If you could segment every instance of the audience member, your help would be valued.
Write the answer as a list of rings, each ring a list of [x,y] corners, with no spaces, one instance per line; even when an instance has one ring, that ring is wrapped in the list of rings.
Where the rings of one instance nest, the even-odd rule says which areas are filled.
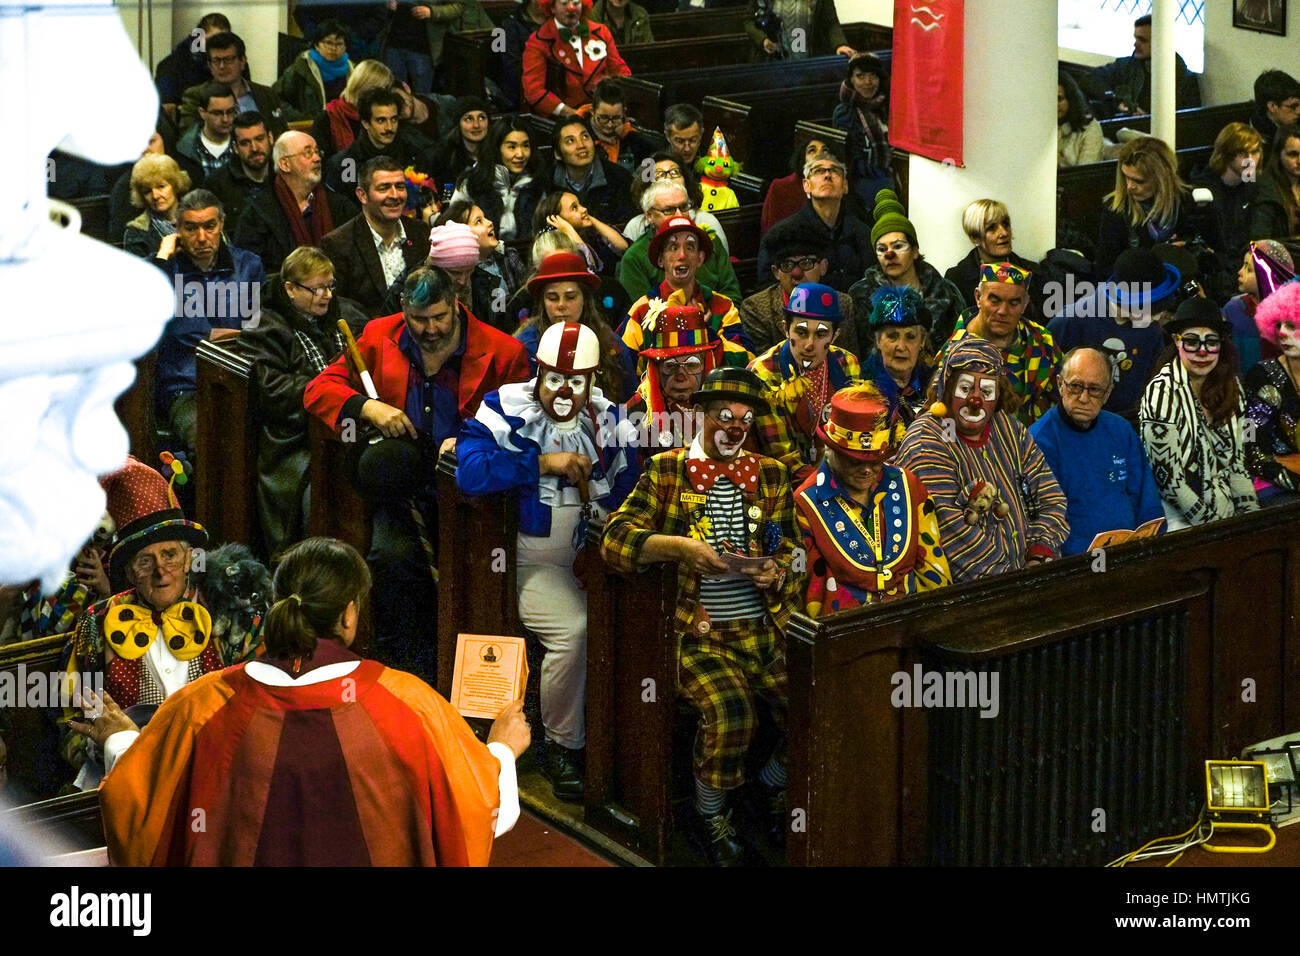
[[[136,203],[136,194],[131,184],[134,167],[134,163],[117,178],[110,191],[108,236],[121,236],[129,220],[136,218],[136,210],[140,208]],[[156,127],[140,157],[169,155],[162,135]]]
[[[820,237],[811,230],[797,226],[780,231],[769,250],[772,258],[770,269],[776,283],[742,300],[738,307],[742,323],[758,355],[786,340],[786,308],[793,288],[802,283],[819,283],[830,267]],[[851,297],[846,293],[838,295],[840,316],[839,329],[835,342],[839,347],[856,356],[861,354],[858,329],[854,319],[854,304]]]
[[[1276,240],[1261,240],[1250,244],[1243,256],[1242,264],[1237,275],[1239,293],[1224,304],[1222,311],[1232,330],[1231,336],[1238,353],[1237,375],[1242,378],[1262,360],[1276,358],[1278,354],[1276,341],[1261,336],[1256,322],[1256,311],[1261,299],[1273,290],[1261,290],[1255,264],[1256,253],[1262,254],[1285,270],[1285,274],[1294,275],[1294,261],[1288,249]]]
[[[225,166],[234,152],[231,132],[238,110],[235,99],[229,87],[214,81],[201,86],[195,97],[200,122],[190,126],[180,137],[175,146],[175,157],[195,185],[204,185],[207,177]]]
[[[450,204],[438,218],[436,226],[454,222],[468,226],[476,236],[479,248],[479,260],[470,278],[471,308],[475,316],[508,334],[512,334],[518,326],[518,317],[509,308],[510,298],[523,284],[527,269],[519,254],[497,239],[493,222],[486,217],[480,208],[467,201],[459,201]]]
[[[867,223],[856,215],[845,202],[848,188],[845,165],[835,156],[823,155],[804,164],[804,190],[808,199],[804,206],[764,236],[759,251],[757,268],[760,275],[766,274],[772,262],[770,251],[777,229],[794,228],[796,224],[813,231],[822,238],[829,264],[829,271],[824,277],[825,283],[840,291],[850,291],[850,286],[861,278],[867,267],[865,252],[870,229]]]
[[[533,208],[545,191],[545,178],[540,155],[533,147],[527,121],[518,116],[503,116],[494,121],[490,128],[477,161],[462,177],[452,196],[452,201],[465,200],[474,202],[495,223],[498,236],[503,239],[525,238],[532,219]]]
[[[696,107],[688,103],[681,103],[668,106],[664,113],[664,135],[672,152],[678,159],[684,168],[693,170],[704,137],[703,116]]]
[[[473,283],[472,279],[480,260],[481,250],[478,234],[463,223],[449,222],[430,230],[430,245],[428,265],[445,271],[451,280],[456,297],[467,309],[472,306]]]
[[[748,366],[764,385],[769,412],[757,420],[757,445],[762,454],[785,463],[792,482],[796,485],[812,472],[820,456],[816,440],[832,395],[862,379],[858,358],[834,344],[841,320],[837,294],[831,287],[810,281],[795,286],[783,308],[786,340],[759,354]]]
[[[825,447],[825,457],[798,488],[795,497],[796,514],[803,541],[808,571],[804,597],[807,615],[817,617],[946,586],[953,580],[943,549],[934,502],[916,474],[890,463],[904,432],[895,407],[872,385],[863,383],[836,392],[831,401],[827,421],[818,425],[818,436]]]
[[[862,379],[874,383],[904,426],[909,426],[924,407],[928,386],[934,370],[926,361],[934,352],[928,340],[929,312],[920,293],[908,286],[879,288],[872,296],[869,323],[872,345],[870,353],[862,363]]]
[[[312,46],[296,57],[272,87],[283,103],[288,105],[301,118],[315,117],[327,104],[340,96],[354,68],[348,54],[349,29],[339,19],[328,19],[319,24],[312,35]]]
[[[1073,78],[1066,69],[1058,68],[1057,121],[1058,167],[1068,167],[1102,161],[1105,142],[1100,124],[1092,115],[1089,104]]]
[[[1259,507],[1254,485],[1245,464],[1242,422],[1245,415],[1245,400],[1234,371],[1235,349],[1228,335],[1230,328],[1213,302],[1196,296],[1182,303],[1164,329],[1175,337],[1175,347],[1167,349],[1141,399],[1140,416],[1142,438],[1160,489],[1169,530],[1177,530],[1252,511]]]
[[[874,224],[869,231],[870,248],[875,250],[876,262],[864,268],[865,274],[850,287],[849,292],[855,302],[862,303],[870,301],[877,290],[884,287],[911,287],[920,293],[929,312],[931,325],[927,330],[933,347],[938,349],[947,341],[966,305],[963,293],[925,260],[920,250],[915,229],[897,198],[891,190],[882,190],[878,196],[874,212]]]
[[[846,132],[846,149],[851,189],[865,203],[872,203],[879,189],[893,188],[892,151],[888,138],[888,76],[883,64],[878,57],[870,53],[857,53],[849,60],[845,78],[840,87],[839,100],[832,117],[832,125]]]
[[[357,551],[336,539],[312,538],[293,546],[277,567],[266,626],[266,656],[179,692],[176,706],[162,710],[142,733],[108,698],[100,721],[77,728],[96,739],[128,746],[102,790],[104,825],[110,859],[118,866],[340,866],[487,865],[494,837],[509,831],[519,816],[514,762],[531,740],[521,703],[507,706],[491,726],[485,747],[451,705],[418,679],[362,658],[353,648],[372,578]],[[175,809],[186,800],[202,802],[211,815],[203,828]],[[226,755],[220,767],[204,757],[213,752]],[[261,793],[261,801],[241,800],[244,793]]]
[[[1143,114],[1151,112],[1151,64],[1152,18],[1148,13],[1134,21],[1134,50],[1131,56],[1120,58],[1111,63],[1095,68],[1094,83],[1101,90],[1114,93],[1117,112],[1121,114]],[[1176,108],[1182,110],[1201,106],[1201,96],[1196,76],[1189,71],[1181,56],[1175,52]]]
[[[1252,240],[1269,239],[1285,239],[1300,236],[1300,159],[1300,126],[1280,127],[1269,153],[1268,162],[1257,186],[1249,211],[1248,238]]]
[[[693,762],[698,831],[712,865],[739,865],[745,852],[727,805],[728,792],[744,784],[746,759],[757,725],[753,697],[763,696],[781,727],[786,709],[784,629],[799,600],[799,574],[791,570],[799,542],[791,493],[784,469],[778,462],[742,451],[754,418],[768,411],[761,384],[748,369],[723,368],[711,372],[691,399],[696,409],[696,432],[691,447],[665,451],[650,459],[634,490],[606,523],[602,551],[608,563],[629,574],[655,562],[677,562],[679,599],[673,624],[679,640],[678,664],[681,692],[702,717]],[[789,821],[785,808],[786,759],[782,740],[758,774],[774,827],[783,833]],[[741,566],[738,576],[720,554],[767,558]]]
[[[833,0],[813,0],[803,3],[790,3],[768,0],[750,0],[748,16],[741,26],[755,43],[754,58],[758,61],[769,59],[798,59],[835,54],[851,57],[855,52],[846,40],[838,18]]]
[[[258,255],[267,269],[277,270],[288,252],[301,245],[320,246],[324,236],[354,215],[321,182],[322,156],[310,134],[292,130],[276,139],[272,152],[275,173],[269,187],[246,200],[234,233],[236,244]]]
[[[584,547],[587,524],[598,525],[627,498],[639,475],[635,450],[618,444],[616,435],[597,425],[616,411],[595,381],[603,346],[594,330],[573,320],[553,323],[542,335],[537,348],[537,373],[531,381],[505,385],[485,397],[475,416],[464,423],[457,448],[457,484],[468,495],[507,493],[517,498],[519,511],[516,556],[518,612],[525,628],[546,648],[541,669],[541,711],[546,743],[545,768],[557,799],[580,800],[584,792],[587,602],[583,584],[575,573],[575,551]]]
[[[435,146],[430,165],[440,188],[446,195],[450,195],[461,176],[477,161],[489,129],[489,103],[480,96],[463,96],[456,100],[450,112],[450,128]]]
[[[790,164],[792,171],[789,175],[772,180],[764,199],[760,230],[760,237],[766,234],[773,226],[798,212],[808,200],[804,188],[804,167],[811,159],[832,158],[832,151],[825,141],[814,137],[809,139],[802,147],[796,145]]]
[[[1046,292],[1043,281],[1037,274],[1039,264],[1016,254],[1012,249],[1013,235],[1009,210],[1001,201],[990,199],[977,199],[968,204],[962,212],[962,226],[974,248],[958,264],[947,270],[944,277],[959,289],[966,298],[966,306],[976,306],[982,266],[989,263],[1010,262],[1030,276],[1029,293],[1035,319],[1041,317],[1044,323],[1053,317],[1045,314]]]
[[[260,298],[260,287],[265,275],[262,261],[254,252],[230,244],[224,236],[225,213],[217,197],[205,189],[189,191],[178,204],[176,234],[165,238],[153,262],[169,277],[176,289],[176,312],[165,327],[159,343],[155,384],[155,412],[191,450],[197,446],[196,347],[205,338],[216,340],[237,334],[244,322],[254,320],[254,305]]]
[[[368,317],[356,304],[338,295],[333,264],[321,248],[299,247],[287,256],[278,275],[267,283],[267,294],[257,326],[240,335],[242,350],[251,360],[260,428],[257,455],[257,510],[266,552],[273,556],[305,536],[310,469],[307,423],[302,397],[309,382],[343,351],[345,341],[336,324],[343,318],[355,336],[360,335]],[[318,507],[331,507],[331,502],[319,501]]]
[[[260,114],[250,111],[235,118],[232,130],[233,153],[229,155],[226,163],[208,176],[204,186],[221,200],[231,223],[238,223],[245,201],[255,195],[259,195],[274,182],[270,164],[273,141]]]
[[[401,99],[394,91],[378,89],[364,93],[357,108],[362,129],[351,145],[328,159],[324,166],[324,181],[342,204],[353,213],[360,210],[355,197],[359,171],[366,162],[382,156],[396,161],[401,169],[424,175],[429,168],[429,145],[419,134],[403,126],[399,118]]]
[[[1263,146],[1266,152],[1275,140],[1278,128],[1300,124],[1300,82],[1282,70],[1270,69],[1260,73],[1253,85],[1255,108],[1249,124],[1260,134]]]
[[[478,0],[458,0],[454,3],[412,3],[407,0],[389,4],[393,14],[384,39],[384,60],[398,83],[407,83],[414,94],[429,94],[442,85],[442,51],[447,34],[479,30],[491,30],[495,26]]]
[[[522,86],[524,50],[529,39],[537,29],[549,20],[549,11],[544,13],[539,0],[523,0],[506,15],[500,26],[504,33],[504,47],[488,66],[496,68],[491,74],[496,79],[503,97],[502,105],[507,110],[514,111],[522,108]]]
[[[608,28],[616,43],[620,48],[632,44],[647,44],[655,42],[648,12],[644,7],[630,0],[596,0],[592,5],[590,20],[594,23],[601,23]]]
[[[603,80],[593,88],[590,106],[580,107],[579,114],[589,119],[596,139],[596,145],[608,161],[616,164],[634,175],[641,175],[644,169],[643,164],[658,149],[658,141],[635,127],[627,118],[625,91],[621,82],[611,78]]]
[[[692,169],[682,167],[681,162],[672,152],[658,151],[650,157],[653,167],[648,178],[638,175],[632,180],[631,194],[637,206],[644,209],[643,200],[645,193],[653,184],[667,180],[680,185],[685,191],[692,207],[696,223],[707,230],[720,247],[724,257],[729,257],[729,242],[722,225],[713,213],[701,207],[703,199],[697,176]],[[652,236],[656,227],[649,222],[646,215],[638,213],[631,218],[623,229],[623,235],[631,242],[639,238],[648,230]]]
[[[1081,347],[1097,349],[1110,359],[1112,370],[1111,387],[1104,408],[1134,423],[1143,391],[1155,370],[1155,363],[1167,341],[1160,320],[1172,317],[1182,279],[1176,267],[1161,261],[1151,249],[1133,248],[1119,254],[1111,277],[1099,286],[1094,294],[1070,304],[1047,327],[1057,349],[1067,353]]]
[[[565,233],[586,260],[589,268],[603,278],[616,278],[618,264],[629,245],[627,240],[612,226],[592,215],[576,194],[570,191],[553,191],[541,199],[535,208],[532,225],[534,235],[549,229],[556,229]]]
[[[357,107],[361,96],[371,89],[391,89],[397,84],[389,68],[377,60],[364,60],[357,64],[339,97],[328,102],[323,110],[314,117],[310,133],[325,158],[332,156],[350,146],[361,131],[359,115]]]
[[[422,538],[432,546],[429,529],[436,529],[437,505],[431,482],[439,456],[454,447],[463,421],[475,413],[483,397],[504,384],[529,378],[526,354],[518,342],[472,317],[456,299],[450,277],[438,268],[418,268],[408,275],[403,286],[401,313],[369,321],[356,343],[379,398],[371,398],[361,390],[361,380],[342,354],[309,383],[304,394],[305,409],[337,433],[367,425],[383,438],[369,445],[358,440],[354,474],[358,489],[372,506],[371,548],[367,559],[376,583],[372,591],[376,656],[409,665],[415,674],[435,675],[437,667],[433,626],[437,619],[435,585]]]
[[[930,388],[938,401],[907,429],[895,462],[917,475],[930,495],[936,508],[940,540],[955,581],[969,581],[1055,559],[1068,533],[1065,495],[1024,426],[1015,418],[1020,400],[1005,374],[1002,353],[992,342],[970,337],[957,341],[945,353]]]
[[[297,113],[291,108],[284,108],[278,96],[271,87],[252,82],[247,76],[247,61],[244,41],[235,33],[223,32],[208,38],[205,51],[212,82],[228,86],[236,100],[236,113],[256,110],[264,116],[272,133],[277,136],[286,131],[288,122],[308,118]],[[182,95],[179,124],[182,132],[198,122],[201,90],[206,84],[198,83],[185,89]]]
[[[541,0],[538,7],[549,17],[527,40],[523,53],[522,74],[523,105],[538,115],[548,117],[567,117],[589,102],[592,90],[603,79],[610,76],[627,76],[631,72],[621,57],[609,28],[586,17],[591,7],[582,0]]]
[[[1193,177],[1193,185],[1208,188],[1215,196],[1212,208],[1219,245],[1215,250],[1222,268],[1230,272],[1235,267],[1248,244],[1248,223],[1251,204],[1255,196],[1257,181],[1261,173],[1262,143],[1260,136],[1252,127],[1243,123],[1229,123],[1217,135],[1207,167]]]
[[[176,232],[176,219],[179,200],[190,189],[190,178],[170,156],[148,152],[134,164],[131,176],[131,205],[144,210],[126,225],[123,233],[122,246],[125,251],[142,258],[150,258],[156,255],[164,237],[172,235]]]
[[[627,249],[619,263],[618,278],[628,295],[634,300],[647,294],[656,295],[663,284],[681,283],[688,288],[697,282],[733,301],[739,297],[739,284],[730,260],[719,243],[715,244],[706,229],[694,221],[694,208],[683,185],[672,179],[653,182],[642,194],[641,203],[647,228]],[[675,267],[679,274],[670,276],[659,258],[662,243],[656,244],[659,232],[670,219],[689,221],[703,238],[700,249],[704,258],[687,274],[689,263],[680,263]]]
[[[1262,501],[1281,492],[1300,493],[1300,388],[1297,367],[1300,361],[1300,283],[1292,280],[1261,301],[1255,315],[1260,337],[1280,351],[1280,355],[1250,367],[1245,376],[1244,387],[1247,415],[1254,426],[1253,439],[1245,442],[1246,463]]]
[[[206,51],[208,41],[217,35],[231,32],[231,23],[222,13],[212,13],[201,18],[195,30],[185,35],[168,55],[159,62],[155,72],[155,84],[158,90],[163,110],[169,120],[175,124],[179,119],[182,96],[185,90],[204,83],[211,77]]]
[[[424,263],[430,248],[430,229],[422,220],[402,215],[407,202],[407,183],[400,163],[386,156],[378,156],[360,165],[359,182],[355,190],[362,212],[322,237],[320,247],[331,263],[338,294],[354,301],[370,318],[392,313],[387,308],[391,289]]]
[[[1069,533],[1061,550],[1064,556],[1086,552],[1097,535],[1109,531],[1135,529],[1149,521],[1165,517],[1160,494],[1139,437],[1127,421],[1102,409],[1113,386],[1112,367],[1108,356],[1095,348],[1083,347],[1072,350],[1063,360],[1058,377],[1060,403],[1028,429],[1066,496]]]
[[[986,339],[1002,350],[1007,377],[1020,400],[1017,416],[1026,427],[1046,414],[1057,400],[1056,379],[1062,355],[1046,328],[1026,317],[1030,275],[1010,261],[980,265],[980,282],[977,288],[977,311],[963,316],[941,353],[951,349],[966,337]]]
[[[551,181],[554,186],[571,192],[602,221],[623,223],[636,213],[630,199],[631,173],[606,159],[602,151],[597,149],[590,125],[586,119],[578,116],[557,121],[552,136],[552,154],[554,161]]]

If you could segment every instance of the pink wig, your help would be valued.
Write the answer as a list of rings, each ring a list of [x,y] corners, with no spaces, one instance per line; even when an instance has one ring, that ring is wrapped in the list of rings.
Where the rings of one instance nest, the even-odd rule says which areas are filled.
[[[1261,337],[1276,346],[1279,342],[1278,326],[1284,321],[1300,328],[1300,280],[1293,280],[1281,286],[1258,305],[1254,318]]]

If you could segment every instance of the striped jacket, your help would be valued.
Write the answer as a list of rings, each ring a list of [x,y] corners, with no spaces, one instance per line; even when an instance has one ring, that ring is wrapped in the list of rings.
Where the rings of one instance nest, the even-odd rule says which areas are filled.
[[[1023,316],[1017,330],[1016,338],[1008,348],[1002,350],[1008,376],[1016,393],[1024,400],[1016,417],[1027,426],[1038,420],[1054,406],[1059,399],[1055,376],[1063,358],[1049,330]],[[945,344],[935,364],[936,368],[942,368],[944,358],[954,344],[972,333],[967,327],[975,312],[969,309],[958,321],[955,331]]]
[[[1066,498],[1041,453],[1019,421],[1001,412],[996,412],[983,447],[974,447],[945,430],[945,420],[928,413],[919,417],[908,428],[893,464],[912,470],[929,492],[937,510],[940,538],[955,581],[962,582],[1022,568],[1030,555],[1056,556],[1068,534]],[[991,509],[968,525],[964,514],[975,482],[989,482],[1010,509],[1006,518],[998,518]]]
[[[659,285],[656,296],[671,305],[694,304],[703,310],[711,330],[722,339],[724,346],[722,366],[745,368],[753,358],[751,342],[742,324],[738,311],[729,297],[695,283],[695,294],[689,303],[684,302],[684,295],[664,281]],[[649,338],[641,323],[650,309],[651,295],[642,295],[632,306],[619,333],[625,345],[638,356]],[[645,374],[645,360],[638,360],[638,374]]]
[[[689,507],[682,499],[682,494],[692,492],[686,469],[691,449],[679,448],[660,453],[648,461],[636,487],[606,523],[602,543],[602,555],[614,568],[628,573],[639,570],[638,559],[646,539],[655,534],[689,536],[693,520]],[[755,519],[760,535],[769,522],[774,522],[780,533],[780,543],[776,549],[763,549],[786,574],[778,592],[765,592],[769,611],[783,631],[793,610],[798,606],[801,590],[801,574],[789,573],[800,538],[796,525],[792,493],[785,467],[774,459],[758,456],[760,471],[757,490],[753,496],[746,495],[746,508],[757,505],[760,515]],[[678,564],[678,600],[675,621],[679,633],[692,630],[699,608],[699,577],[685,565]]]

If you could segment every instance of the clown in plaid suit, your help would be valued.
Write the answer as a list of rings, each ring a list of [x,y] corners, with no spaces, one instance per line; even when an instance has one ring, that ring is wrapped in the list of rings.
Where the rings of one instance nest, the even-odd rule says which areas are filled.
[[[744,783],[744,760],[757,726],[753,698],[763,696],[781,725],[786,711],[786,676],[783,631],[799,598],[799,582],[791,567],[799,542],[786,467],[774,460],[742,451],[755,411],[764,411],[761,382],[748,370],[723,368],[711,372],[693,399],[701,428],[688,448],[676,448],[650,459],[635,489],[607,522],[603,542],[604,558],[618,569],[629,573],[658,560],[678,562],[678,598],[675,621],[679,644],[678,671],[681,692],[701,714],[695,747],[696,805],[705,823],[708,856],[717,865],[735,865],[744,853],[724,808],[724,794]],[[775,813],[783,804],[785,775],[782,743],[760,776]],[[750,568],[729,578],[720,554],[727,552],[750,559]]]

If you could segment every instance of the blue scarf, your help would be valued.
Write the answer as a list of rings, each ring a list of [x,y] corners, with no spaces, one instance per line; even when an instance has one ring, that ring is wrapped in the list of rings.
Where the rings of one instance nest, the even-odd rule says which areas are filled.
[[[312,48],[308,52],[309,56],[319,69],[323,83],[328,84],[346,76],[350,68],[350,61],[347,54],[332,62],[324,58],[316,49]]]

